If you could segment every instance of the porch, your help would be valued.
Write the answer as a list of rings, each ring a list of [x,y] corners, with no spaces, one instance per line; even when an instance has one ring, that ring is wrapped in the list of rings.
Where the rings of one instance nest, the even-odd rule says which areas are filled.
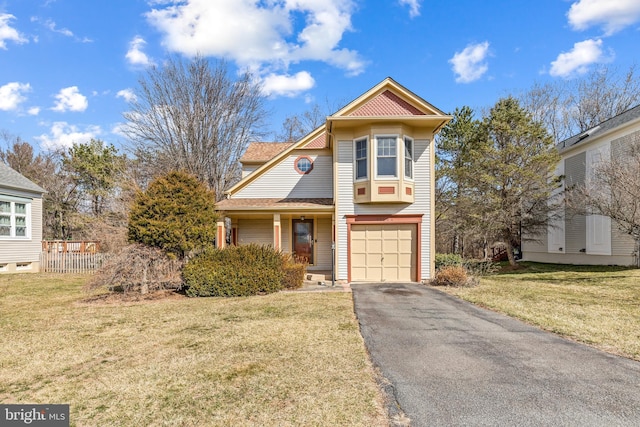
[[[217,243],[219,248],[227,244],[240,245],[254,243],[264,245],[270,245],[275,248],[307,262],[309,273],[328,275],[329,284],[331,280],[332,258],[332,244],[334,240],[335,219],[332,199],[226,199],[217,204],[221,214],[217,224]]]

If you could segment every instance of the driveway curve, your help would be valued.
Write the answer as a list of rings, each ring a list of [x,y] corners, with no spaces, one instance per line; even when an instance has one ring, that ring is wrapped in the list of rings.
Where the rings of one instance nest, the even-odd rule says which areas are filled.
[[[478,307],[421,284],[380,284],[351,284],[355,310],[365,342],[374,364],[390,383],[395,400],[412,426],[611,426],[640,426],[640,363],[605,353],[590,347],[573,342],[502,315]],[[395,417],[394,424],[402,425],[401,417]]]

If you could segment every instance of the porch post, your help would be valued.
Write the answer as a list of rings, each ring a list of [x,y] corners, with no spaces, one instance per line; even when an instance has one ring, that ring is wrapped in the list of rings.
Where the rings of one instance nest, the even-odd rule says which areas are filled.
[[[236,219],[232,219],[231,224],[231,244],[237,247],[238,243],[238,220]]]
[[[226,245],[226,236],[225,223],[225,219],[224,217],[217,219],[216,245],[216,247],[220,249],[224,248]]]
[[[279,250],[277,251],[281,250],[281,229],[280,214],[274,214],[273,217],[273,245],[274,249]]]

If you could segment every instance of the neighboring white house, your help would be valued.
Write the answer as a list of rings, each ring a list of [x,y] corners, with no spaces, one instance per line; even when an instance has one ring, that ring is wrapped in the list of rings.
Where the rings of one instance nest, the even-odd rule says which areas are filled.
[[[538,242],[523,242],[523,259],[530,261],[571,264],[606,265],[636,265],[635,241],[628,235],[621,233],[615,223],[609,217],[598,215],[575,215],[565,212],[563,219],[549,226],[547,234],[540,237]],[[561,156],[561,160],[556,170],[556,175],[564,177],[563,188],[586,184],[594,172],[594,167],[599,161],[614,159],[622,153],[625,145],[640,139],[640,104],[582,133],[562,141],[556,146]]]
[[[326,118],[325,123],[293,144],[252,143],[243,157],[243,179],[226,192],[226,198],[216,205],[222,216],[218,223],[218,245],[225,245],[225,217],[231,221],[231,244],[257,243],[269,245],[307,260],[311,271],[330,271],[335,264],[336,279],[350,281],[418,281],[432,278],[435,250],[434,237],[434,135],[452,118],[388,77],[336,113]]]
[[[45,190],[0,161],[0,273],[29,272],[38,272],[40,268],[40,257],[42,245],[42,196]]]

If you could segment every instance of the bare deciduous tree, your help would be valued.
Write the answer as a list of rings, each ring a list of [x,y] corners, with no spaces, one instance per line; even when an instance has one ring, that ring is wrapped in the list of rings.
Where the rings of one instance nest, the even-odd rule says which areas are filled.
[[[293,142],[298,140],[306,135],[321,125],[325,123],[326,117],[339,109],[339,102],[333,102],[328,99],[325,99],[324,107],[317,103],[313,104],[309,109],[299,114],[295,114],[287,117],[283,123],[281,132],[274,135],[276,139],[283,142]]]
[[[198,56],[187,62],[173,58],[161,67],[153,66],[139,81],[135,99],[130,102],[130,109],[123,114],[127,122],[125,132],[134,145],[134,152],[146,153],[146,160],[152,161],[157,174],[172,170],[180,170],[193,174],[215,192],[218,201],[223,195],[223,191],[240,178],[240,169],[238,160],[251,140],[261,137],[261,130],[266,114],[261,86],[248,72],[235,79],[230,75],[226,62],[217,62],[212,66],[207,59]]]
[[[578,213],[602,215],[610,217],[621,232],[631,236],[636,241],[636,251],[640,250],[640,136],[636,133],[629,142],[623,145],[612,147],[611,158],[603,161],[598,164],[584,187],[570,190],[568,199],[574,211],[583,210]]]
[[[520,95],[519,99],[524,108],[528,110],[535,120],[543,123],[556,142],[558,142],[589,129],[610,118],[615,116],[640,103],[640,78],[635,71],[635,66],[631,66],[626,73],[621,74],[618,70],[605,66],[601,66],[583,77],[573,81],[556,81],[552,83],[535,83],[532,88]]]

